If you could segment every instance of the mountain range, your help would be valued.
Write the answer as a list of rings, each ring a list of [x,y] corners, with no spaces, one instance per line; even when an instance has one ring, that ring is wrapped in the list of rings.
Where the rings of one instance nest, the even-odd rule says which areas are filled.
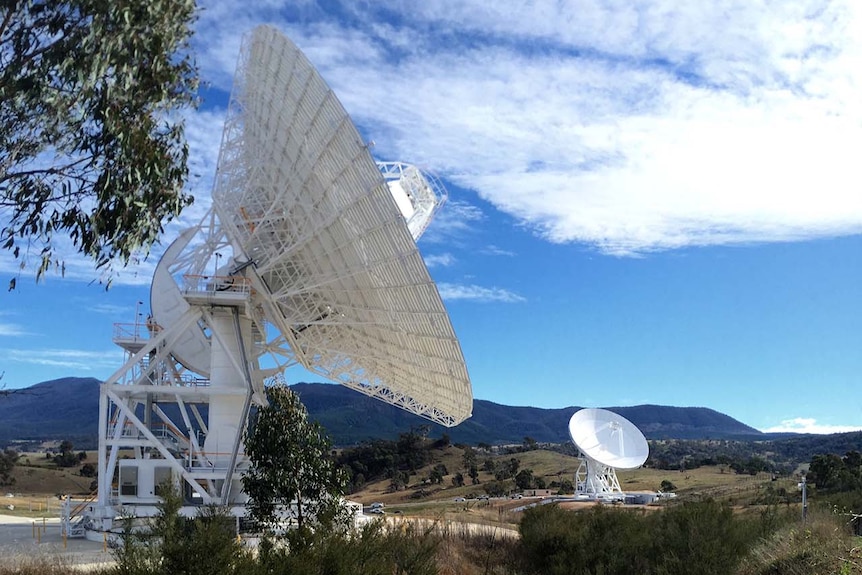
[[[539,442],[560,443],[569,441],[567,429],[569,417],[580,408],[576,406],[552,409],[503,405],[485,400],[474,400],[473,417],[453,428],[445,428],[395,407],[338,385],[319,383],[298,383],[291,386],[307,408],[311,418],[317,421],[327,430],[335,445],[346,446],[372,439],[395,439],[401,432],[427,425],[431,438],[447,434],[452,441],[475,445],[479,443],[502,444],[521,443],[526,436]],[[13,440],[30,440],[71,439],[78,445],[96,443],[100,381],[93,378],[64,378],[41,383],[0,396],[0,445]],[[765,440],[776,439],[715,410],[701,407],[676,407],[653,405],[607,408],[630,420],[650,439],[712,439]]]

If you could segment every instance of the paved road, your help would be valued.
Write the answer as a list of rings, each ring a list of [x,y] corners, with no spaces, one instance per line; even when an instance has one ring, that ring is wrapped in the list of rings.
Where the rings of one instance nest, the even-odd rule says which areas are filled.
[[[113,562],[113,557],[110,551],[104,552],[102,544],[81,539],[68,539],[65,548],[61,537],[59,519],[46,520],[44,531],[34,538],[34,519],[11,516],[0,515],[0,565],[17,564],[23,561],[44,559],[50,561],[58,561],[72,565],[98,565]],[[36,524],[40,532],[42,528],[42,521],[37,519]]]

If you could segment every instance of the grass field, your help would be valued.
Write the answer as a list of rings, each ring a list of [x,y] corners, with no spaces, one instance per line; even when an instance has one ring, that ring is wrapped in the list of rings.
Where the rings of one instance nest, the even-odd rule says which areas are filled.
[[[58,468],[51,459],[47,459],[44,453],[23,453],[12,472],[14,484],[0,487],[0,513],[4,514],[37,518],[44,517],[58,517],[63,499],[66,495],[78,500],[89,495],[92,478],[80,476],[80,470],[84,463],[89,462],[95,463],[97,452],[87,452],[87,458],[81,465],[65,468]]]
[[[360,491],[349,496],[353,500],[366,504],[381,502],[389,509],[413,516],[471,519],[479,518],[483,521],[510,523],[510,510],[523,504],[518,501],[495,500],[492,504],[476,500],[485,493],[483,485],[495,480],[492,474],[480,471],[478,484],[472,485],[463,467],[463,449],[450,446],[435,452],[434,462],[411,475],[408,488],[392,492],[389,479],[367,483]],[[796,478],[782,478],[775,480],[768,474],[762,473],[755,476],[736,474],[725,466],[710,466],[681,472],[645,468],[617,472],[622,490],[634,492],[656,492],[664,480],[673,483],[679,500],[709,497],[743,507],[755,502],[766,487],[783,488],[787,492],[796,491]],[[81,466],[60,469],[42,453],[24,453],[14,471],[15,485],[0,488],[1,495],[12,494],[0,500],[0,512],[33,517],[54,516],[59,512],[60,497],[67,495],[81,499],[89,494],[93,479],[79,475]],[[494,455],[479,453],[476,458],[479,466],[489,457],[497,461],[507,461],[513,457],[519,460],[519,469],[531,469],[534,476],[543,478],[548,485],[567,479],[571,481],[580,463],[577,458],[546,450],[536,450],[519,453]],[[423,482],[433,466],[443,463],[449,472],[440,485]],[[452,477],[460,470],[467,484],[457,487],[452,484]],[[96,463],[96,452],[88,452],[86,462]],[[513,480],[506,480],[507,490],[515,491]],[[466,498],[465,502],[456,502],[455,498]]]
[[[520,572],[505,565],[507,549],[514,549],[520,540],[518,528],[524,514],[516,509],[541,501],[537,498],[480,500],[485,484],[496,480],[490,473],[481,472],[478,485],[453,486],[451,479],[459,471],[465,475],[462,449],[451,446],[435,452],[433,463],[412,474],[407,489],[391,492],[389,480],[373,482],[348,498],[367,504],[378,501],[385,504],[387,524],[404,527],[399,517],[418,518],[416,537],[426,537],[431,529],[439,540],[437,559],[440,573],[495,573],[507,575]],[[789,524],[757,544],[736,575],[758,575],[781,572],[816,575],[831,573],[862,573],[858,539],[848,535],[840,517],[814,510],[805,529],[801,531],[796,524]],[[670,505],[707,498],[731,503],[738,514],[752,513],[755,519],[768,508],[763,504],[765,494],[780,491],[797,499],[796,478],[775,478],[768,474],[740,475],[721,465],[682,471],[642,469],[617,473],[624,491],[656,491],[664,480],[673,483],[678,497],[668,501]],[[24,454],[14,472],[16,485],[0,489],[0,513],[37,519],[42,517],[55,518],[59,515],[61,502],[57,495],[84,496],[92,480],[79,475],[80,467],[58,469],[44,454]],[[519,469],[530,469],[549,484],[564,479],[572,480],[579,463],[579,459],[550,451],[538,450],[494,456],[497,461],[519,460]],[[65,575],[75,572],[73,568],[62,566],[51,572],[40,565],[32,570],[13,568],[4,570],[0,560],[0,575],[20,575],[50,572]],[[449,472],[442,483],[432,485],[425,481],[433,466],[443,463]],[[652,511],[662,513],[663,505],[638,506],[638,516],[650,516]],[[561,508],[575,511],[592,507],[593,503],[571,502],[562,504]],[[787,517],[797,516],[798,503],[792,502],[779,510]],[[477,460],[480,466],[489,455],[479,453]],[[95,454],[88,453],[86,461],[95,462]],[[514,484],[510,478],[506,483],[514,490]],[[497,562],[491,570],[491,557]],[[489,544],[497,539],[507,542]]]
[[[516,509],[541,502],[536,498],[510,499],[503,498],[477,499],[485,493],[483,485],[496,480],[490,473],[481,472],[478,485],[471,485],[463,466],[461,449],[452,446],[440,451],[434,462],[411,475],[408,488],[392,492],[389,479],[368,483],[361,491],[349,495],[350,499],[366,504],[380,502],[385,504],[387,516],[419,517],[445,523],[471,523],[516,530],[522,514]],[[725,466],[708,466],[682,472],[647,468],[617,472],[623,490],[629,492],[657,492],[664,480],[674,484],[677,497],[658,504],[637,508],[647,511],[659,510],[664,505],[671,505],[708,498],[731,504],[737,513],[758,514],[766,509],[764,503],[778,503],[777,498],[768,499],[767,495],[779,492],[786,494],[784,507],[790,514],[801,513],[796,477],[776,478],[765,472],[753,476],[737,474]],[[546,450],[493,456],[496,461],[507,461],[513,457],[519,460],[519,469],[532,469],[534,476],[542,477],[548,485],[565,479],[572,480],[580,462],[577,458]],[[440,484],[431,485],[424,481],[433,466],[442,462],[450,472]],[[561,504],[565,508],[575,510],[591,507],[593,503],[569,502]],[[466,486],[455,487],[450,479],[458,471],[465,475]],[[516,492],[512,479],[505,482],[509,491]],[[478,454],[477,460],[480,466],[489,455]]]

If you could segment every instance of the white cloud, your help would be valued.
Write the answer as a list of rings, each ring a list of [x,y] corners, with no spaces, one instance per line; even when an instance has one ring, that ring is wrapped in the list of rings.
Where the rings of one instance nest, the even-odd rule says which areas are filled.
[[[480,253],[487,255],[512,257],[516,255],[514,251],[504,249],[492,244],[489,244],[482,249]]]
[[[0,322],[0,337],[5,336],[11,337],[16,336],[22,336],[31,335],[31,333],[26,331],[23,326],[14,323]]]
[[[480,302],[491,302],[518,303],[526,301],[524,297],[503,288],[488,288],[476,285],[463,285],[447,283],[439,283],[437,286],[442,299],[451,301],[454,300],[468,300]]]
[[[798,417],[793,419],[783,420],[779,425],[761,430],[766,433],[789,433],[822,434],[842,433],[862,430],[862,425],[842,425],[818,424],[815,419]]]
[[[442,254],[434,254],[423,257],[425,264],[428,268],[441,267],[448,267],[454,265],[457,260],[451,253],[444,253]]]
[[[454,201],[450,200],[436,213],[432,222],[421,238],[421,242],[434,244],[457,242],[474,231],[477,223],[482,221],[485,216],[479,207],[464,201]]]
[[[540,2],[495,8],[484,2],[448,1],[416,7],[394,2],[385,8],[405,16],[399,29],[380,22],[377,3],[360,5],[348,22],[309,11],[306,20],[273,20],[306,51],[353,115],[376,142],[378,154],[428,166],[451,181],[468,188],[552,242],[582,242],[619,255],[690,246],[759,241],[784,241],[862,232],[862,196],[854,186],[862,175],[852,152],[862,147],[862,88],[855,73],[862,47],[862,18],[856,3],[812,1],[781,4],[732,0],[728,3],[642,1],[624,5],[613,2]]]
[[[112,304],[100,303],[88,306],[88,310],[95,313],[114,316],[132,316],[134,306],[126,305],[127,306]]]
[[[862,85],[856,72],[862,57],[862,5],[852,0],[783,2],[731,0],[719,2],[644,0],[622,3],[606,0],[550,1],[494,5],[482,0],[447,0],[419,5],[395,1],[324,7],[310,0],[285,4],[276,0],[238,5],[202,0],[194,46],[204,79],[216,90],[230,91],[242,34],[259,23],[271,23],[287,33],[321,71],[383,159],[401,159],[432,169],[450,182],[475,191],[483,199],[550,242],[581,242],[611,254],[625,255],[690,246],[759,241],[784,241],[862,233],[862,196],[855,187],[862,173],[854,152],[862,147]],[[168,227],[163,243],[146,260],[116,274],[115,284],[147,284],[159,254],[183,226],[197,223],[208,207],[225,110],[207,108],[190,114],[187,121],[194,205]],[[451,200],[423,237],[423,242],[455,242],[485,217],[477,206]],[[66,277],[91,280],[100,277],[87,259],[67,257]],[[17,271],[16,262],[0,253],[0,272]]]

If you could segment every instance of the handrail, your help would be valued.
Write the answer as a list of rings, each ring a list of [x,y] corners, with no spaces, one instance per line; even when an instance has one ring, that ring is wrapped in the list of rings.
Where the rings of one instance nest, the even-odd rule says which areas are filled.
[[[80,512],[90,503],[96,499],[98,495],[98,490],[95,490],[84,500],[78,504],[75,508],[70,511],[69,518],[70,519],[77,517]]]
[[[249,278],[242,276],[226,275],[228,276],[187,274],[182,276],[184,281],[183,292],[210,292],[214,291],[247,294],[251,293],[251,282]]]
[[[126,323],[120,322],[113,324],[113,340],[139,340],[146,341],[162,330],[162,327],[150,318],[145,322]]]

